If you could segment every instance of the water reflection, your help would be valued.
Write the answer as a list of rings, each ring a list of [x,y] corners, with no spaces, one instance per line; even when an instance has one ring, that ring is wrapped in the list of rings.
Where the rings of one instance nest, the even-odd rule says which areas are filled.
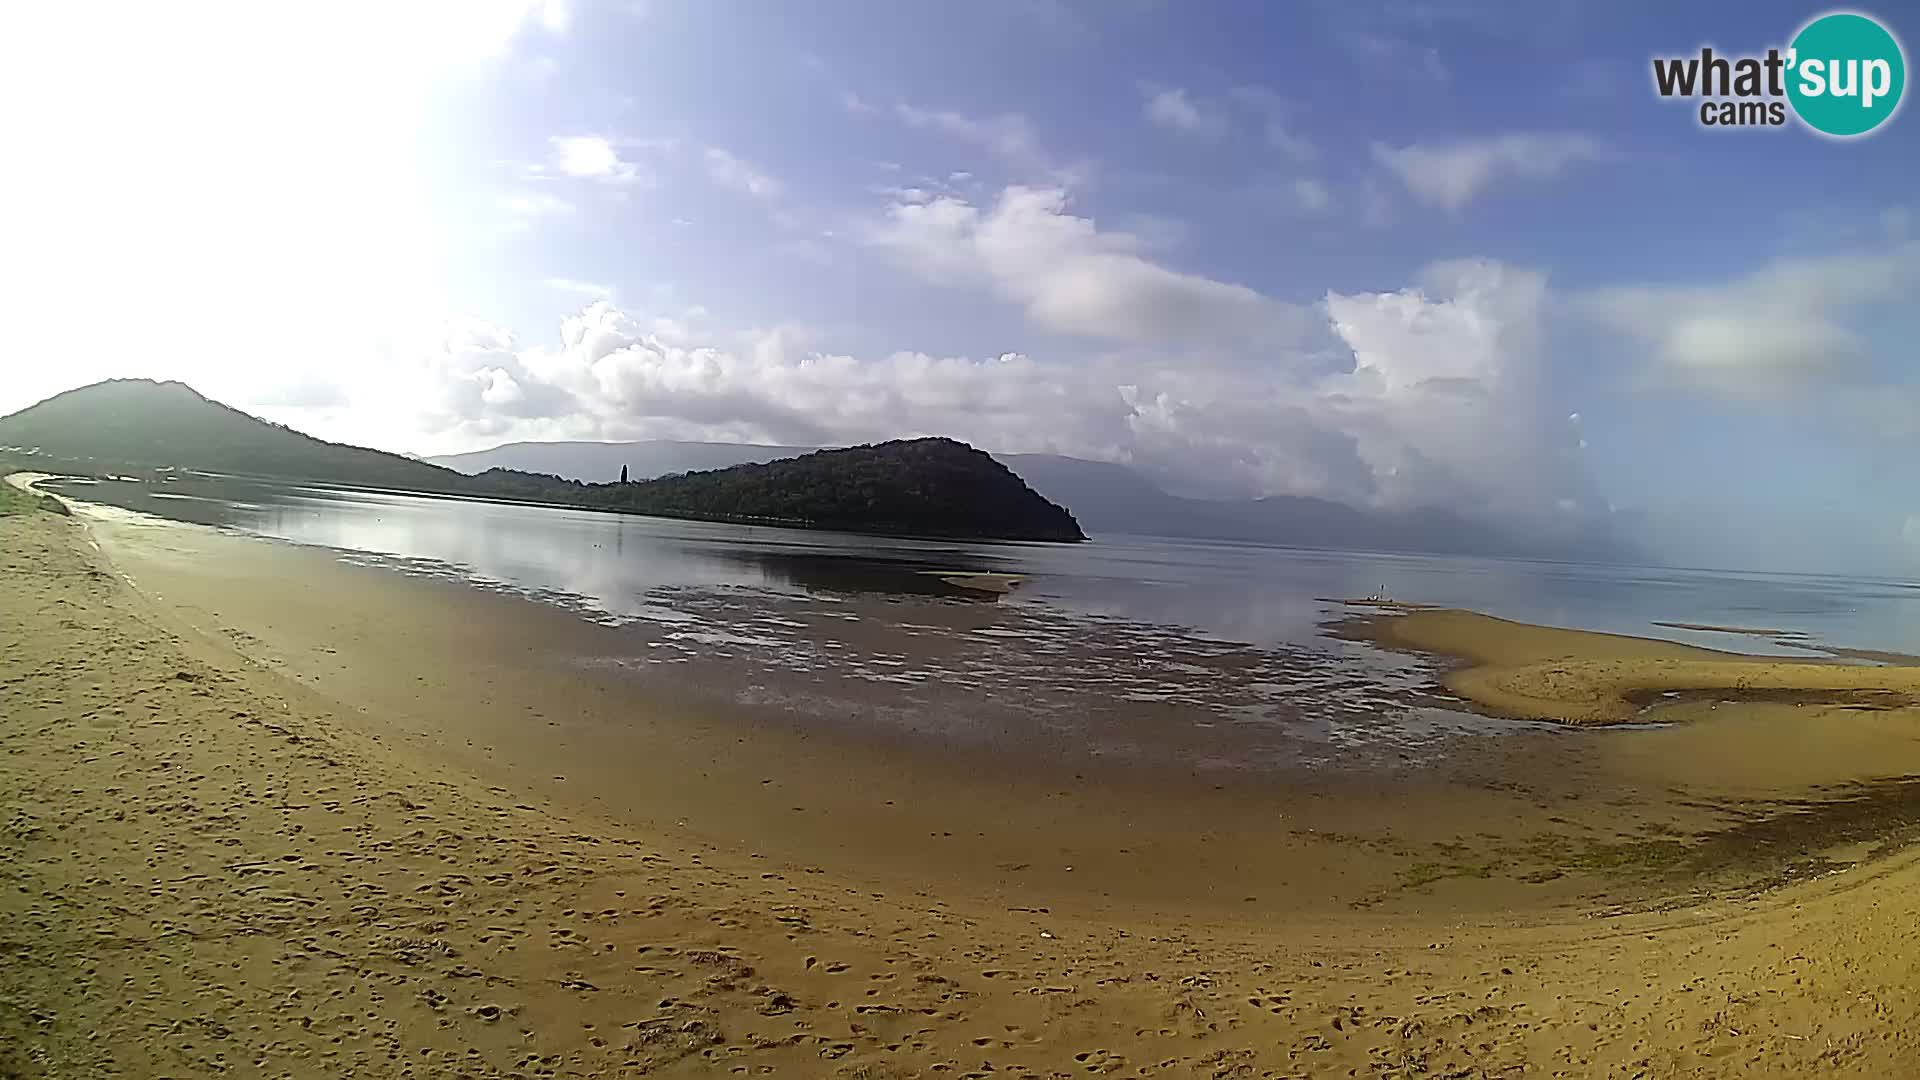
[[[1667,638],[1715,647],[1795,653],[1800,642],[1920,653],[1920,590],[1910,584],[1825,577],[1279,549],[1251,545],[1113,537],[1081,545],[952,543],[688,522],[537,507],[192,478],[162,485],[113,482],[60,488],[77,498],[304,543],[444,564],[481,579],[533,591],[570,593],[618,616],[655,610],[662,589],[740,587],[800,594],[877,594],[991,602],[994,595],[955,585],[953,574],[1013,574],[1024,578],[1008,603],[1041,604],[1088,615],[1187,629],[1227,640],[1257,644],[1319,642],[1318,625],[1342,610],[1334,599],[1383,594],[1395,599],[1475,609],[1518,620]],[[1660,623],[1780,628],[1805,637],[1781,641],[1692,630]]]

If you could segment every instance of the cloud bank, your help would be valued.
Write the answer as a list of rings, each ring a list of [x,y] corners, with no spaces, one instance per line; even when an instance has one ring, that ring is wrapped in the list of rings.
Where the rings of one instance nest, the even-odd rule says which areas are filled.
[[[1432,266],[1409,288],[1383,293],[1329,293],[1313,313],[1327,349],[1169,356],[1151,349],[1067,362],[1014,353],[983,357],[938,356],[912,350],[865,358],[822,350],[795,328],[734,332],[708,324],[704,313],[654,318],[598,299],[563,320],[555,341],[528,344],[484,323],[452,323],[431,340],[401,346],[327,400],[347,403],[324,412],[435,432],[436,452],[529,438],[671,438],[809,444],[843,444],[928,434],[950,435],[999,452],[1050,452],[1130,463],[1174,490],[1221,496],[1309,494],[1383,507],[1449,506],[1527,522],[1596,510],[1563,412],[1549,415],[1538,389],[1546,286],[1541,275],[1488,262],[1456,262]],[[1154,290],[1204,309],[1260,307],[1269,301],[1162,276],[1136,257],[1102,250],[1093,271],[1068,270],[1068,282],[1032,286],[1036,317],[1076,320],[1130,299],[1155,310]],[[1092,243],[1093,234],[1069,220],[1047,251]],[[996,264],[974,242],[962,246],[968,273]],[[1057,203],[1039,198],[1009,212],[1057,216]],[[983,229],[999,210],[963,218],[963,235]],[[1089,310],[1044,301],[1056,287]],[[1110,254],[1137,264],[1107,278]],[[1111,286],[1121,300],[1087,298]]]
[[[1579,299],[1579,309],[1593,320],[1648,349],[1651,359],[1639,372],[1646,381],[1659,387],[1706,391],[1723,396],[1752,399],[1778,398],[1806,387],[1865,377],[1866,349],[1849,318],[1865,310],[1909,301],[1920,288],[1920,241],[1904,241],[1879,250],[1778,259],[1744,277],[1713,286],[1665,287],[1637,286],[1597,290]]]

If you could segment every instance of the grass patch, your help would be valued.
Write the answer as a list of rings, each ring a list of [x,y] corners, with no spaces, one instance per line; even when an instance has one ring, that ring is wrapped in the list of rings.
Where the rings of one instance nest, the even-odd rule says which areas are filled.
[[[1549,835],[1539,838],[1532,847],[1531,855],[1557,869],[1607,873],[1628,873],[1671,870],[1678,869],[1694,859],[1698,853],[1678,840],[1663,838],[1612,842],[1576,841],[1569,837]]]
[[[0,482],[0,517],[27,513],[37,509],[64,515],[68,512],[64,505],[54,498],[21,490],[13,485]]]
[[[1686,845],[1670,840],[1648,840],[1617,843],[1599,843],[1574,852],[1565,860],[1566,865],[1580,869],[1599,871],[1661,870],[1680,867],[1689,860],[1691,853]]]
[[[1443,880],[1454,878],[1488,879],[1501,867],[1500,863],[1469,864],[1424,862],[1395,872],[1401,888],[1415,889]]]

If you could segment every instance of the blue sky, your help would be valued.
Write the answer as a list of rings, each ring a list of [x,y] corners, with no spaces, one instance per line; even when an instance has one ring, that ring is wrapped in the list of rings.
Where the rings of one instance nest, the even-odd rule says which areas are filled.
[[[289,15],[243,4],[11,15],[8,100],[36,102],[12,134],[37,163],[8,210],[18,245],[0,281],[19,302],[0,321],[15,356],[0,409],[107,374],[186,378],[211,395],[326,436],[423,453],[553,437],[838,442],[942,432],[1002,451],[1046,450],[1128,462],[1174,489],[1222,496],[1298,492],[1380,505],[1448,504],[1538,529],[1621,528],[1678,562],[1920,574],[1920,384],[1912,345],[1920,328],[1920,134],[1909,108],[1872,136],[1841,143],[1797,127],[1710,132],[1689,103],[1655,98],[1650,57],[1783,46],[1820,4],[991,2],[968,5],[547,0],[344,4]]]

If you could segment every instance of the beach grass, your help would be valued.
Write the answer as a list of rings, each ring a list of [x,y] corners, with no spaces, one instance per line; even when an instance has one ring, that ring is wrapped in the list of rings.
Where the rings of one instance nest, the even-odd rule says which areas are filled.
[[[20,488],[12,484],[0,483],[0,517],[30,512],[37,509],[66,515],[66,508],[57,499]]]

